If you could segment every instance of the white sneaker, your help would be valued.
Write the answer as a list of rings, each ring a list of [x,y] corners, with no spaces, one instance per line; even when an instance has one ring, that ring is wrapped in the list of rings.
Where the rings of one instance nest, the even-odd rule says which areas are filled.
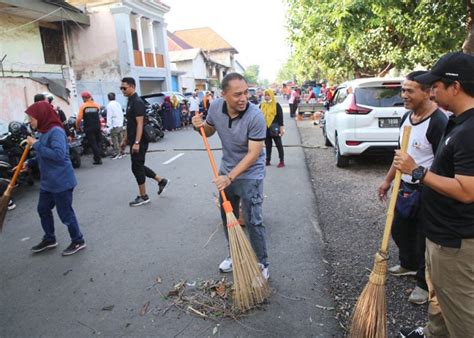
[[[232,261],[231,257],[228,257],[222,261],[219,266],[219,270],[223,273],[233,272],[232,271]]]
[[[263,276],[266,279],[264,280],[268,280],[270,276],[268,267],[265,267],[263,264],[259,263],[258,263]]]
[[[420,305],[423,304],[425,304],[428,300],[428,291],[425,290],[417,286],[416,286],[410,295],[408,299],[409,302]]]

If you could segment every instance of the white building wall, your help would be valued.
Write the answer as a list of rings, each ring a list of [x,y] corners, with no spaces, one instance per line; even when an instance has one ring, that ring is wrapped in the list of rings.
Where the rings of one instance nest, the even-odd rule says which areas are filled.
[[[219,52],[209,52],[209,57],[213,60],[217,61],[217,62],[225,65],[229,67],[233,67],[233,65],[231,61],[231,56],[232,54],[228,51],[223,51]]]
[[[3,68],[6,75],[12,75],[10,71],[23,71],[46,72],[52,72],[61,73],[61,65],[49,65],[45,64],[39,26],[38,22],[17,28],[23,24],[31,21],[31,19],[10,15],[0,14],[0,30],[2,34],[0,38],[0,60],[5,54],[7,55],[3,63]],[[24,73],[18,73],[13,75],[28,75]]]
[[[81,28],[75,26],[69,37],[69,41],[68,45],[73,68],[75,71],[77,87],[77,95],[76,100],[79,104],[83,103],[79,93],[85,90],[89,91],[97,102],[102,105],[106,105],[108,101],[107,96],[107,92],[115,92],[119,101],[125,102],[119,90],[120,80],[122,78],[119,60],[114,18],[109,8],[101,9],[89,13],[90,21],[90,26]]]
[[[192,65],[192,70],[194,78],[199,79],[207,79],[206,64],[204,59],[202,55],[200,54],[193,60]]]
[[[25,117],[24,112],[28,106],[34,103],[34,95],[39,93],[48,92],[47,86],[28,78],[18,77],[5,77],[0,79],[0,93],[2,93],[2,99],[0,99],[0,119],[4,121],[23,121]],[[72,110],[71,106],[68,102],[61,98],[53,95],[54,96],[53,105],[58,106],[65,112],[66,116],[70,117]]]

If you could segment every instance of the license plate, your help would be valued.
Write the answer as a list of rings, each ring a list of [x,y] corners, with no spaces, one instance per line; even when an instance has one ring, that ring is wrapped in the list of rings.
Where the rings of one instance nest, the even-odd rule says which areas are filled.
[[[398,128],[400,125],[400,118],[379,118],[379,128]]]

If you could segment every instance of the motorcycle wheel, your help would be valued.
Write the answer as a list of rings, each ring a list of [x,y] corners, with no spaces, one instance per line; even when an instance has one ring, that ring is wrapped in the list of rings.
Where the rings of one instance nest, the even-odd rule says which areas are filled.
[[[77,169],[78,168],[81,166],[81,157],[77,154],[73,154],[73,156],[71,156],[71,161],[73,168]]]

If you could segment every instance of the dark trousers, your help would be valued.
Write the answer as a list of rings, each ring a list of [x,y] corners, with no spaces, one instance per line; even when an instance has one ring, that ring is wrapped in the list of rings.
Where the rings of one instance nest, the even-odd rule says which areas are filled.
[[[289,103],[290,113],[290,117],[295,117],[294,103],[293,105],[293,103]]]
[[[268,129],[267,130],[267,135],[265,140],[266,150],[266,161],[270,163],[271,157],[273,143],[272,140],[274,141],[276,146],[278,150],[279,158],[280,162],[284,162],[284,152],[281,137],[279,136],[274,137],[270,136]]]
[[[76,243],[80,243],[84,242],[83,236],[81,232],[72,206],[73,196],[73,188],[59,193],[53,193],[41,190],[38,203],[37,210],[41,220],[41,224],[45,234],[44,235],[43,239],[49,241],[56,241],[53,215],[51,210],[55,207],[62,223],[67,226],[71,238],[71,242]]]
[[[101,153],[100,148],[101,134],[100,129],[89,129],[91,130],[86,130],[84,131],[87,138],[89,144],[92,150],[94,159],[96,162],[101,160]]]
[[[146,177],[155,178],[156,174],[153,170],[145,166],[145,158],[148,147],[148,143],[140,143],[140,148],[138,153],[132,153],[132,147],[130,147],[131,161],[131,168],[134,175],[138,184],[141,185],[145,183]]]
[[[426,240],[419,218],[413,219],[402,218],[396,210],[395,213],[391,231],[392,237],[399,249],[399,256],[400,264],[402,267],[410,270],[417,271],[416,277],[418,286],[425,290],[428,290],[425,277],[425,258]]]

